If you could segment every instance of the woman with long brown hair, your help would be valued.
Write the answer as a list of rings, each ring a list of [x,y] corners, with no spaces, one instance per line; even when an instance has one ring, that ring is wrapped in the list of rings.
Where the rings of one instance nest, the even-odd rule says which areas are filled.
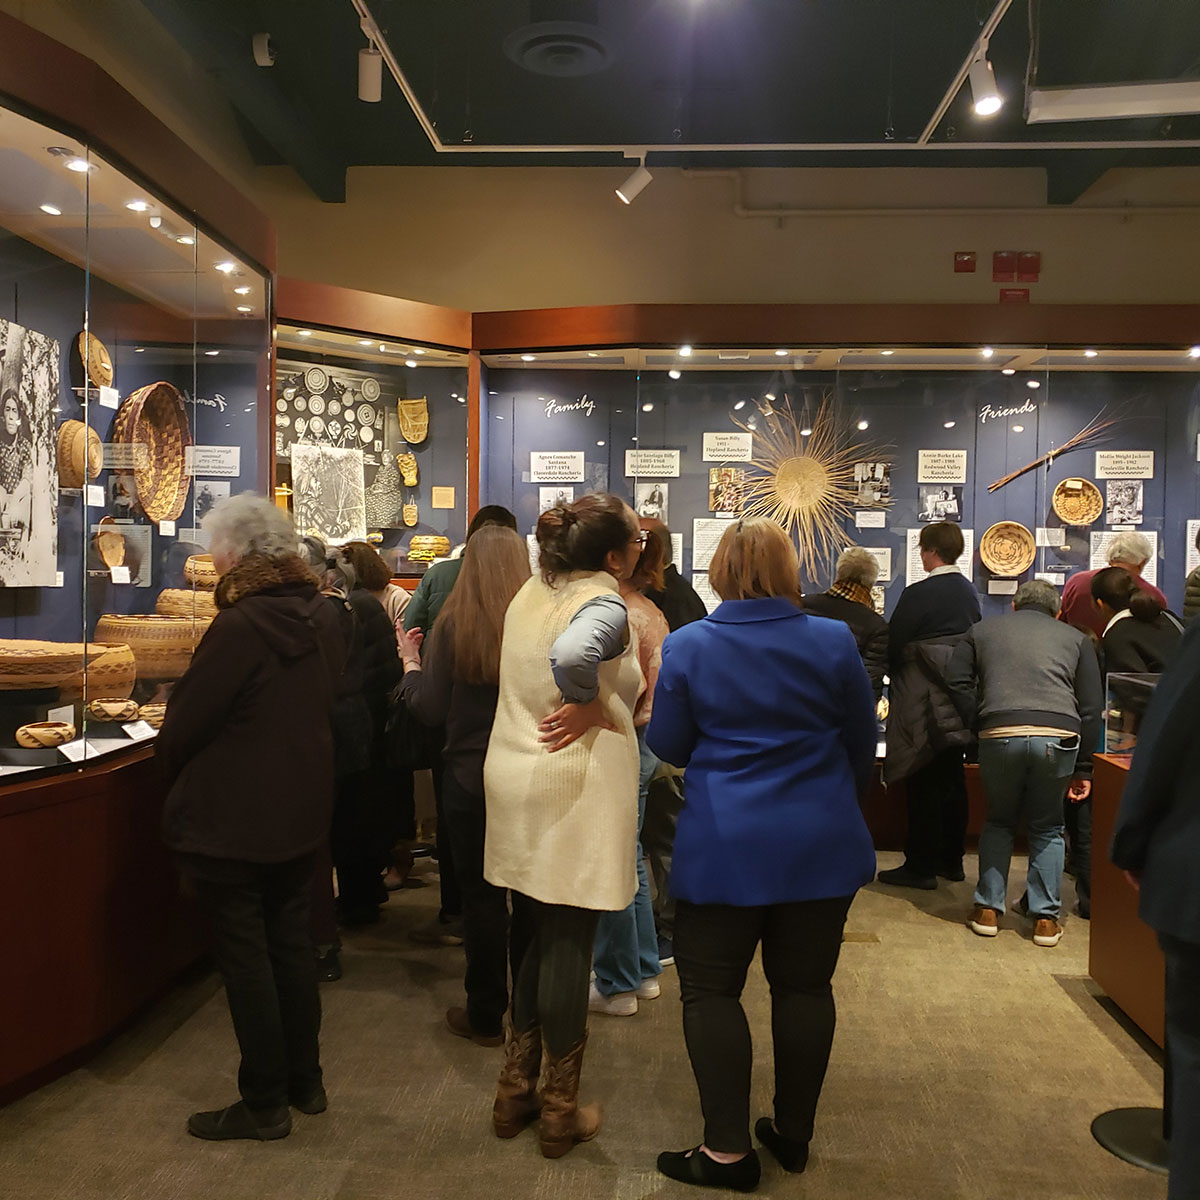
[[[487,525],[468,540],[456,585],[444,605],[421,660],[421,633],[396,630],[405,673],[397,692],[423,725],[446,727],[443,755],[443,813],[463,900],[466,1007],[450,1007],[445,1018],[450,1032],[485,1046],[499,1046],[503,1040],[502,1021],[507,1006],[509,957],[515,976],[528,935],[523,906],[516,896],[510,938],[507,891],[484,881],[483,864],[486,822],[483,766],[497,705],[502,636],[506,609],[530,574],[528,552],[522,539],[512,529]]]

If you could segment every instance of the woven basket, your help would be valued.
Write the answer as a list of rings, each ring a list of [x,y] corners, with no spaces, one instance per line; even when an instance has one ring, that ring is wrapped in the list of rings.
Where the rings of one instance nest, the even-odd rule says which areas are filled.
[[[419,443],[425,439],[428,433],[429,415],[427,397],[410,399],[401,399],[397,401],[397,410],[401,432],[405,440],[411,444]]]
[[[193,650],[211,622],[178,616],[105,614],[97,623],[96,634],[97,639],[126,642],[132,652],[138,679],[155,679],[172,680],[181,677],[190,663]]]
[[[71,350],[70,372],[73,383],[81,387],[107,387],[112,385],[114,374],[111,355],[101,340],[93,334],[84,331],[79,334]]]
[[[440,535],[414,535],[411,540],[408,552],[409,561],[431,561],[435,558],[445,556],[450,553],[451,546],[448,538]]]
[[[158,615],[184,617],[206,621],[211,621],[218,613],[213,591],[197,587],[193,589],[163,589],[156,600],[155,610]]]
[[[167,705],[162,703],[148,703],[140,706],[138,710],[138,718],[144,721],[153,728],[157,729],[161,728],[165,718]]]
[[[401,490],[401,479],[398,467],[392,455],[385,455],[372,483],[364,491],[365,521],[368,527],[375,528],[395,527],[399,522],[403,500]]]
[[[57,451],[59,486],[63,488],[81,488],[86,480],[97,479],[103,467],[103,451],[101,439],[96,431],[80,421],[68,419],[58,430]]]
[[[1103,497],[1098,487],[1088,479],[1072,478],[1061,481],[1056,487],[1052,495],[1052,506],[1055,513],[1068,525],[1083,526],[1090,525],[1100,516],[1104,509]]]
[[[138,714],[138,703],[132,699],[111,697],[92,700],[87,706],[87,715],[96,721],[105,722],[130,721],[136,718]]]
[[[129,646],[125,644],[107,644],[97,641],[84,644],[28,640],[0,639],[0,690],[18,690],[59,687],[62,699],[74,699],[83,695],[86,662],[88,692],[111,697],[128,697],[135,681],[135,661]]]
[[[1032,566],[1036,556],[1036,542],[1032,533],[1018,522],[1003,521],[990,526],[980,539],[979,551],[982,564],[994,574],[1009,577],[1021,575]]]
[[[403,524],[408,527],[414,527],[418,524],[419,516],[417,502],[404,503],[402,514]]]
[[[418,482],[418,463],[415,455],[410,452],[398,454],[396,461],[401,474],[404,487],[415,487]]]
[[[110,568],[122,565],[125,561],[126,545],[122,528],[109,515],[100,519],[99,525],[104,528],[95,535],[96,548],[104,564]]]
[[[76,732],[74,725],[64,722],[49,722],[28,723],[18,728],[14,737],[19,746],[30,749],[44,748],[50,749],[74,740]]]
[[[132,472],[138,504],[150,521],[176,520],[182,515],[191,481],[186,472],[186,448],[193,443],[183,398],[172,384],[160,381],[134,391],[122,404],[113,425],[112,441],[146,446],[145,461],[136,461]]]
[[[183,573],[186,580],[202,590],[211,591],[215,589],[219,580],[219,576],[211,555],[193,555],[186,560]]]

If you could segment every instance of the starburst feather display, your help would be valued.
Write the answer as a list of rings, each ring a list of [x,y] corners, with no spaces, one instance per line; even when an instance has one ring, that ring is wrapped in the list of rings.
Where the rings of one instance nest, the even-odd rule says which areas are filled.
[[[859,461],[886,462],[890,459],[876,446],[863,442],[851,442],[846,431],[839,427],[831,394],[823,394],[808,436],[801,436],[801,426],[786,395],[781,409],[766,401],[757,404],[763,419],[754,426],[735,419],[736,426],[753,434],[754,455],[749,464],[758,474],[748,474],[743,490],[743,515],[765,516],[779,524],[796,542],[802,570],[810,580],[842,549],[847,537],[842,524],[859,506],[854,470]],[[874,506],[884,508],[890,501]]]

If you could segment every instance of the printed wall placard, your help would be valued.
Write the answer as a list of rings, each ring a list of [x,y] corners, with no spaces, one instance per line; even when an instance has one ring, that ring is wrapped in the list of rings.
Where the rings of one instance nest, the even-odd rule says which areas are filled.
[[[583,482],[585,477],[585,455],[583,451],[573,452],[540,452],[532,451],[530,455],[530,483],[570,483]]]
[[[186,474],[232,478],[240,476],[240,446],[193,445],[185,448],[185,467]]]
[[[920,449],[918,453],[918,483],[935,483],[966,484],[967,450]]]
[[[906,584],[911,585],[928,577],[921,560],[919,541],[921,528],[911,528],[906,530]],[[964,549],[954,567],[968,578],[972,575],[974,540],[973,529],[961,529],[964,541]]]
[[[1154,451],[1096,451],[1095,456],[1095,474],[1098,479],[1108,479],[1129,480],[1154,478]]]
[[[625,451],[625,475],[629,477],[676,478],[680,476],[680,451],[665,449],[637,449]]]
[[[1200,551],[1196,546],[1197,535],[1200,530],[1200,519],[1187,519],[1186,527],[1185,573],[1189,574],[1200,565]]]
[[[857,510],[855,514],[855,524],[857,528],[886,528],[886,512],[882,510]]]
[[[718,518],[693,518],[692,565],[693,571],[708,571],[714,551],[733,517]]]
[[[742,432],[703,432],[703,441],[702,458],[704,462],[734,462],[751,461],[753,434]]]
[[[1122,535],[1114,531],[1092,532],[1090,536],[1090,546],[1089,569],[1101,569],[1108,566],[1108,549],[1113,539]],[[1150,559],[1142,571],[1142,578],[1156,586],[1158,581],[1158,533],[1154,531],[1138,531],[1151,542],[1152,552]]]
[[[432,486],[430,492],[430,508],[435,509],[453,509],[455,505],[455,486]]]
[[[707,572],[693,572],[691,579],[692,587],[705,605],[708,612],[712,613],[721,603],[721,598],[712,587]]]

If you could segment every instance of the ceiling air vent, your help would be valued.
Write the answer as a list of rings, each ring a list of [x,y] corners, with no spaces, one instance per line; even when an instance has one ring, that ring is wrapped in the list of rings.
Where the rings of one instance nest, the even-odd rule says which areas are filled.
[[[598,23],[598,5],[596,0],[536,0],[530,7],[530,22],[508,35],[503,44],[504,53],[515,64],[534,74],[555,77],[581,77],[601,72],[613,62],[615,55],[611,38]]]

